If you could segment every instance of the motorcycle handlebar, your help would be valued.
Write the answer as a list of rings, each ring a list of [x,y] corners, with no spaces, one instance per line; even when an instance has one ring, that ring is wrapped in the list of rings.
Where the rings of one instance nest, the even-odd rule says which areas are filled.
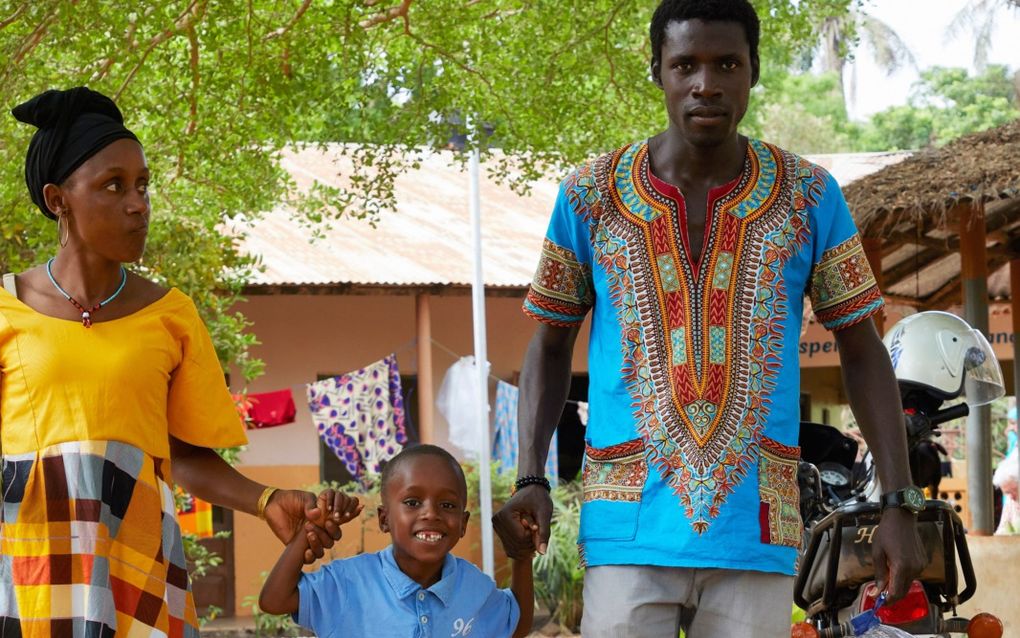
[[[936,412],[929,417],[929,422],[933,427],[949,421],[969,415],[969,406],[965,403],[960,403]]]

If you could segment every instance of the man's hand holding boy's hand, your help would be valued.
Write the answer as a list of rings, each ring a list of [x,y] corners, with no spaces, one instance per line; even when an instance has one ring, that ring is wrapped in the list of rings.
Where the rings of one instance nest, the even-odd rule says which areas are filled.
[[[316,507],[308,512],[308,518],[304,526],[304,531],[308,544],[304,554],[305,563],[310,563],[324,554],[324,548],[332,545],[332,540],[340,538],[339,527],[355,519],[363,511],[363,506],[357,497],[349,496],[337,490],[328,489],[320,493],[316,502]]]
[[[549,538],[552,513],[552,501],[549,492],[540,486],[531,485],[520,489],[493,517],[494,528],[502,543],[506,554],[511,558],[520,560],[532,556],[535,551],[542,554],[546,551]]]
[[[512,516],[513,520],[518,524],[523,533],[532,536],[532,543],[539,539],[540,529],[537,523],[527,515],[515,511]],[[516,556],[507,555],[515,560],[530,562],[534,558],[536,551],[536,547],[521,547]]]

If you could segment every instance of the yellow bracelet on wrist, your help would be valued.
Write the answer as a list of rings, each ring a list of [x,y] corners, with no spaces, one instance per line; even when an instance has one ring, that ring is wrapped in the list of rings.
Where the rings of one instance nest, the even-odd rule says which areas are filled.
[[[272,496],[280,488],[272,487],[266,487],[257,502],[256,509],[256,514],[259,519],[265,520],[265,510]]]

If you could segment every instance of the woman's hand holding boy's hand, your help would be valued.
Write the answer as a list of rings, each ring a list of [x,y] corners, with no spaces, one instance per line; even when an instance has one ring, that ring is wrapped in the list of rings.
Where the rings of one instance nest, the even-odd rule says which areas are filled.
[[[357,497],[349,496],[337,490],[327,489],[318,496],[315,508],[307,512],[308,516],[304,528],[308,546],[304,553],[305,564],[313,562],[324,555],[324,549],[332,546],[334,540],[341,538],[340,526],[354,520],[363,511],[363,506]]]
[[[301,490],[287,490],[281,489],[274,492],[265,508],[264,517],[272,532],[284,543],[288,543],[304,525],[306,520],[317,517],[319,505],[314,494]],[[341,536],[338,524],[333,524],[326,528],[329,539],[322,545],[329,549]]]
[[[321,492],[317,500],[319,510],[324,513],[324,517],[331,518],[339,527],[353,520],[360,514],[364,507],[357,497],[349,496],[338,490],[328,489]]]

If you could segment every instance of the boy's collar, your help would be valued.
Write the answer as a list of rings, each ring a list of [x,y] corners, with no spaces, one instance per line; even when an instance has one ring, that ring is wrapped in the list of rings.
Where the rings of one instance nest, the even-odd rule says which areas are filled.
[[[420,585],[404,573],[397,564],[394,555],[394,549],[392,544],[380,553],[383,567],[383,574],[399,600],[415,594],[423,589]],[[440,580],[428,588],[445,606],[449,606],[453,597],[456,578],[457,561],[452,554],[447,554],[444,560]]]

